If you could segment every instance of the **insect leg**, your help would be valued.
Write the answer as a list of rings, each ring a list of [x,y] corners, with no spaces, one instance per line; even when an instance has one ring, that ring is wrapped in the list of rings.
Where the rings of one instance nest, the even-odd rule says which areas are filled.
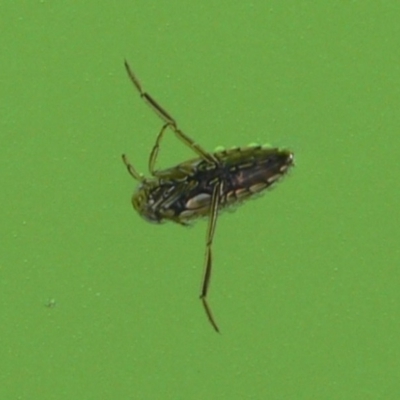
[[[147,103],[160,118],[164,120],[165,123],[176,125],[174,118],[169,115],[167,111],[162,108],[152,97],[152,96],[147,93],[143,90],[141,85],[139,81],[134,74],[129,65],[125,59],[125,67],[129,77],[139,93],[141,98]]]
[[[133,178],[142,182],[145,180],[144,176],[136,171],[132,164],[131,165],[125,154],[123,154],[122,157],[122,159],[129,173]]]
[[[177,126],[171,123],[166,123],[161,129],[157,137],[155,145],[154,145],[149,158],[149,170],[152,175],[157,176],[157,170],[155,169],[155,165],[158,155],[161,141],[165,133],[168,128],[172,130],[175,134],[182,142],[193,150],[196,154],[209,163],[214,165],[218,164],[218,160],[210,153],[208,153],[204,150],[201,147],[185,134],[177,128]]]
[[[210,281],[212,269],[212,245],[218,213],[218,208],[222,186],[222,182],[218,182],[214,187],[211,201],[206,240],[206,248],[205,261],[203,281],[202,282],[200,298],[202,302],[204,308],[209,321],[217,333],[219,329],[214,318],[209,305],[207,301],[207,297]]]
[[[169,127],[181,141],[193,150],[199,156],[210,163],[215,164],[218,162],[213,155],[207,152],[199,145],[197,143],[178,128],[176,120],[160,105],[156,101],[152,96],[143,90],[141,85],[126,60],[125,62],[125,67],[129,77],[139,93],[141,97],[165,123],[157,137],[156,143],[151,153],[149,161],[149,169],[152,174],[155,175],[155,170],[154,168],[158,153],[160,142],[167,128]]]

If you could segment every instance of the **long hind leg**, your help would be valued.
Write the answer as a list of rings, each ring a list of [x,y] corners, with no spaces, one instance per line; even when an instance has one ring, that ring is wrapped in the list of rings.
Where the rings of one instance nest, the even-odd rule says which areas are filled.
[[[151,174],[156,176],[157,172],[155,168],[155,164],[158,156],[161,140],[162,140],[167,129],[171,129],[175,134],[177,138],[190,148],[200,157],[211,164],[217,164],[218,162],[212,154],[206,151],[197,143],[178,128],[176,120],[160,105],[156,101],[152,96],[143,90],[141,85],[126,60],[125,63],[125,67],[129,77],[139,93],[141,97],[164,122],[164,124],[157,137],[156,142],[150,154],[149,161],[149,170]]]
[[[218,209],[221,191],[223,183],[219,182],[214,186],[211,202],[206,239],[206,249],[204,270],[203,281],[202,281],[200,297],[207,316],[209,321],[217,333],[219,331],[218,326],[214,318],[210,307],[207,300],[207,296],[210,283],[212,268],[212,246],[213,240],[218,214]]]

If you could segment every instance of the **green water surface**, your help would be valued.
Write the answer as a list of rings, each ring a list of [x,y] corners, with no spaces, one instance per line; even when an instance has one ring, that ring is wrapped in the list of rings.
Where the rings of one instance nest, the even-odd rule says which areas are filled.
[[[400,50],[400,1],[263,1],[243,2],[185,1],[57,2],[46,1],[4,2],[1,13],[0,126],[1,209],[0,242],[0,400],[250,399],[395,400],[400,398],[400,259],[399,242]],[[135,185],[119,158],[126,152],[137,169],[146,174],[148,155],[162,123],[141,101],[123,69],[126,57],[144,86],[177,120],[182,129],[207,149],[266,142],[295,151],[296,167],[273,191],[231,213],[224,213],[217,222],[210,302],[222,332],[218,336],[208,324],[199,300],[207,223],[200,221],[191,229],[169,223],[158,227],[144,221],[133,210],[129,201]],[[194,155],[171,135],[162,143],[159,168],[169,167]]]

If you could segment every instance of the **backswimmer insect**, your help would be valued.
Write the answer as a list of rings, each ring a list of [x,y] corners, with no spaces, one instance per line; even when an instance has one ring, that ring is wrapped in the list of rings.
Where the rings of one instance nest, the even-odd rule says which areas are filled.
[[[220,332],[207,300],[212,268],[212,246],[218,214],[223,209],[239,203],[265,190],[278,181],[294,163],[294,153],[288,150],[257,145],[218,151],[209,153],[178,128],[176,120],[147,93],[143,89],[127,62],[125,60],[125,67],[130,79],[142,98],[161,119],[164,123],[158,135],[149,157],[148,166],[151,177],[147,178],[137,172],[124,153],[122,159],[129,173],[139,184],[132,197],[132,204],[136,211],[148,221],[159,223],[169,220],[187,226],[191,220],[204,216],[208,218],[204,271],[200,294],[200,298],[209,321],[215,330]],[[171,131],[186,145],[196,153],[198,157],[164,170],[157,170],[155,166],[161,142],[167,130]]]

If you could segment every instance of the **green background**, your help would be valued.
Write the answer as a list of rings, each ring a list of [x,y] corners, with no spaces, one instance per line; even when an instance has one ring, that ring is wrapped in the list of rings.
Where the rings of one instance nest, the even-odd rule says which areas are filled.
[[[400,399],[399,145],[400,55],[400,1],[313,1],[189,2],[178,0],[165,2],[133,1],[109,2],[3,2],[1,11],[0,128],[1,208],[0,251],[0,399]],[[218,219],[214,250],[214,274],[209,298],[222,334],[213,333],[198,299],[204,254],[206,222],[200,221],[191,229],[171,224],[159,226],[146,223],[133,210],[129,200],[135,184],[120,161],[121,153],[126,152],[137,169],[147,174],[147,158],[162,123],[140,100],[124,70],[123,59],[127,58],[146,89],[177,119],[182,129],[207,149],[258,142],[293,149],[297,165],[275,190]],[[164,142],[159,166],[168,167],[193,156],[172,134]]]

